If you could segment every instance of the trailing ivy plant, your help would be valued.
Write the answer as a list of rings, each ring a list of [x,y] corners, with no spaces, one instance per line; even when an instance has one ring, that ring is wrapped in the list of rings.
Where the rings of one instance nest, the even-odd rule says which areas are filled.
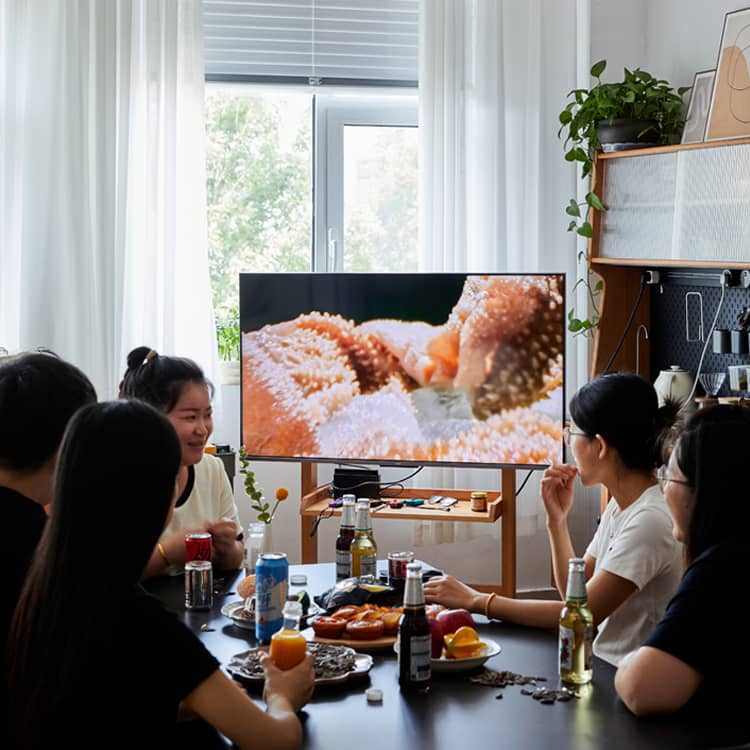
[[[564,138],[565,160],[581,164],[581,179],[591,176],[596,151],[601,148],[596,126],[604,123],[611,124],[614,119],[623,118],[649,121],[638,134],[638,139],[650,133],[655,144],[665,144],[677,139],[683,127],[683,96],[691,87],[680,87],[676,91],[666,82],[641,69],[629,70],[624,68],[624,80],[614,83],[603,83],[600,78],[606,67],[606,60],[601,60],[592,66],[590,73],[597,83],[589,89],[573,89],[567,96],[572,99],[559,116],[560,127],[557,137]],[[593,237],[593,230],[588,218],[590,211],[606,211],[601,198],[591,189],[585,195],[583,203],[572,198],[564,210],[570,218],[568,229],[587,240]],[[599,321],[598,298],[602,288],[601,280],[592,283],[592,272],[589,268],[585,277],[579,279],[574,286],[585,285],[592,311],[591,317],[579,317],[572,308],[568,314],[568,327],[571,332],[588,334],[592,333]],[[578,262],[588,260],[587,250],[578,251]]]

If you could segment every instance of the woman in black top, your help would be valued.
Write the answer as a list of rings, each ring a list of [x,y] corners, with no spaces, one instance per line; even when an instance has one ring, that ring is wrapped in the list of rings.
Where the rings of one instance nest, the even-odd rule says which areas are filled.
[[[149,405],[135,400],[95,404],[81,409],[70,423],[62,444],[55,479],[54,511],[43,535],[12,623],[9,658],[10,713],[16,746],[28,749],[55,746],[164,749],[169,743],[180,703],[206,720],[242,748],[298,748],[303,733],[295,713],[310,697],[313,681],[311,656],[294,669],[282,673],[266,660],[266,714],[220,670],[217,661],[182,623],[139,587],[137,583],[171,511],[181,451],[175,432],[166,418]]]
[[[738,406],[722,405],[697,411],[682,429],[667,466],[660,468],[659,477],[673,520],[675,539],[684,543],[687,567],[679,587],[664,616],[644,645],[624,659],[614,679],[617,692],[631,711],[638,715],[671,712],[686,707],[695,716],[711,714],[714,718],[745,715],[745,699],[730,687],[750,672],[750,653],[746,646],[747,621],[734,610],[740,592],[746,590],[746,554],[744,550],[750,526],[750,504],[748,500],[747,453],[750,442],[750,409]]]

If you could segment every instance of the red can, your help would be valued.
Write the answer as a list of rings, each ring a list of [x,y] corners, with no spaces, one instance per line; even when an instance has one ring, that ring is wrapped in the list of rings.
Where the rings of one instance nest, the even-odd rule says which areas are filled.
[[[201,533],[191,533],[186,535],[185,540],[185,562],[196,560],[211,561],[211,534],[207,532]]]
[[[414,553],[409,551],[402,552],[392,552],[388,554],[388,572],[389,584],[396,589],[403,589],[406,580],[407,564],[414,562]]]

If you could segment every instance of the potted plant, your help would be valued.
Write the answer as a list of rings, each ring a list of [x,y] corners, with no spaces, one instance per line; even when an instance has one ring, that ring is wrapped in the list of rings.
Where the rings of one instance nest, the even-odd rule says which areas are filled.
[[[625,67],[623,80],[615,83],[603,83],[600,78],[606,67],[606,60],[600,60],[589,71],[596,82],[590,89],[575,89],[567,94],[572,99],[559,115],[560,129],[557,136],[564,137],[565,161],[581,163],[581,179],[589,177],[593,168],[595,152],[600,149],[612,150],[667,143],[677,140],[684,124],[682,96],[691,87],[679,87],[676,92],[666,81],[658,79],[642,69],[629,70]],[[606,211],[599,195],[590,189],[582,203],[572,198],[564,211],[572,218],[567,228],[587,240],[594,235],[588,216],[590,210]],[[592,283],[591,270],[587,269],[587,275],[577,281],[574,289],[583,284],[587,289],[592,311],[591,316],[579,317],[572,308],[568,314],[568,329],[574,333],[591,333],[599,321],[597,299],[602,287],[601,279]],[[578,253],[578,261],[588,260],[586,249]]]
[[[220,359],[222,383],[226,385],[240,384],[240,344],[241,336],[238,313],[236,309],[231,309],[226,317],[217,320],[216,327],[218,348]]]

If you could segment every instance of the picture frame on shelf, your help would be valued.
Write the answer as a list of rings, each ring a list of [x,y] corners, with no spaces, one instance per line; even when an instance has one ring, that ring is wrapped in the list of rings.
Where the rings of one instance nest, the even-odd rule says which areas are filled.
[[[750,7],[726,13],[722,33],[718,56],[707,125],[704,140],[710,141],[745,137],[750,135]]]
[[[704,140],[716,69],[699,71],[695,73],[688,106],[686,118],[681,140],[682,144],[702,142]]]

